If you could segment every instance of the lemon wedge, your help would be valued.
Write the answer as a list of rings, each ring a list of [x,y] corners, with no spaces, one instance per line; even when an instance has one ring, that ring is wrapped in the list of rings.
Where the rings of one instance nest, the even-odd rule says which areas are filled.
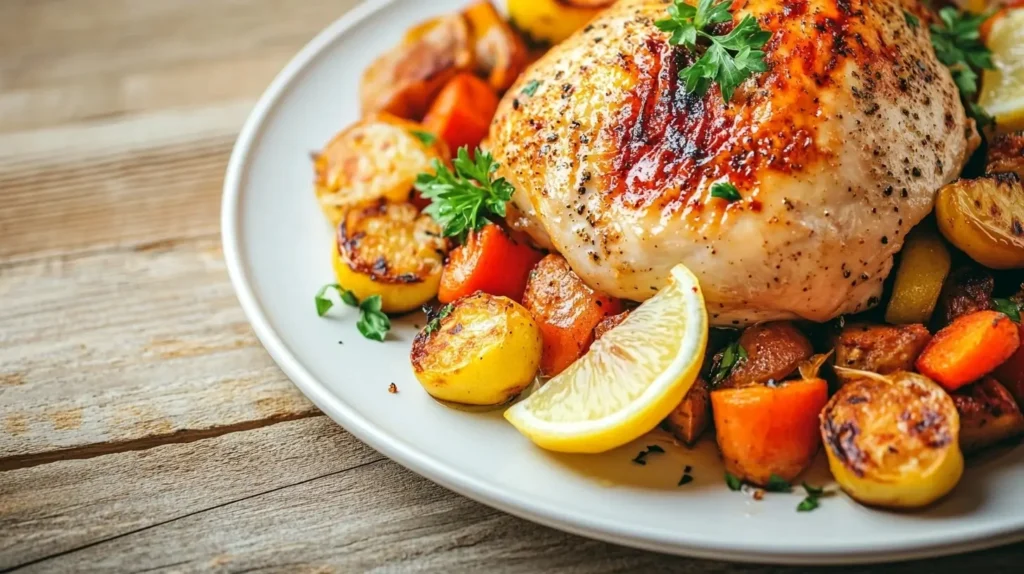
[[[684,265],[678,265],[672,270],[669,284],[631,313],[627,319],[595,342],[586,354],[530,396],[507,410],[503,416],[540,447],[558,452],[591,453],[603,452],[630,442],[655,428],[682,400],[697,378],[707,345],[708,319],[703,296],[696,278]]]
[[[995,69],[984,71],[979,104],[991,115],[995,117],[999,131],[1014,131],[1024,129],[1024,8],[1009,10],[994,23],[987,39],[987,45],[992,52]]]

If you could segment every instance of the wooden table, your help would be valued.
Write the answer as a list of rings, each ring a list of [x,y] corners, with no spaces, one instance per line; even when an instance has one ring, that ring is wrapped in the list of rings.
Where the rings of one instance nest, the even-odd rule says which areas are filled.
[[[516,519],[453,494],[388,461],[318,412],[274,365],[250,331],[229,284],[221,256],[218,221],[222,177],[234,138],[256,97],[297,49],[357,0],[0,0],[0,570],[53,571],[224,570],[316,571],[415,570],[762,572],[768,569],[673,558],[586,540]],[[924,564],[998,571],[1020,567],[1021,545]]]

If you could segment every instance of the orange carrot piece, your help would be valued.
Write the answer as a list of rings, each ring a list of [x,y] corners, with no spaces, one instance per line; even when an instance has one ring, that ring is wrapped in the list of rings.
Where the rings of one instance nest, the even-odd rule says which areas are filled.
[[[809,465],[821,444],[819,429],[819,415],[828,400],[828,385],[825,380],[814,378],[785,383],[777,387],[753,386],[712,391],[711,400],[717,440],[727,471],[752,484],[765,485],[774,475],[791,482]]]
[[[999,312],[986,310],[962,316],[945,328],[938,332],[916,361],[916,367],[920,373],[933,379],[950,392],[981,378],[994,370],[1008,360],[1019,349],[1021,340],[1018,326],[1007,316]]]
[[[444,88],[435,100],[423,121],[427,130],[443,139],[448,145],[453,157],[460,147],[467,147],[471,153],[487,135],[491,121],[499,103],[497,95],[487,83],[471,74],[463,73],[452,79]]]
[[[558,255],[549,255],[540,261],[531,273],[523,299],[523,304],[531,313],[541,330],[543,341],[543,352],[540,369],[546,376],[554,376],[560,373],[585,353],[593,342],[595,328],[607,316],[618,314],[622,309],[621,301],[593,290],[584,283],[569,266],[565,259]]]
[[[470,233],[465,244],[452,251],[443,269],[438,298],[442,303],[449,303],[465,296],[481,291],[494,295],[505,296],[517,301],[521,300],[532,268],[544,255],[522,241],[516,239],[500,225],[488,224],[480,230]]]

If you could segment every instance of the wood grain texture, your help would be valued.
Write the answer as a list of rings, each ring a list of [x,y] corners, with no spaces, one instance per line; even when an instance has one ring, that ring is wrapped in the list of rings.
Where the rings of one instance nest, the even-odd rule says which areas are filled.
[[[169,445],[142,452],[120,453],[86,461],[66,461],[6,473],[8,492],[0,494],[0,507],[14,508],[0,517],[0,529],[7,535],[0,543],[0,567],[26,566],[23,572],[125,572],[147,570],[186,572],[217,571],[344,572],[401,571],[576,572],[670,571],[675,572],[763,572],[780,571],[662,556],[583,539],[529,523],[458,497],[380,457],[322,416],[182,445]],[[978,556],[968,556],[882,568],[846,569],[850,572],[908,572],[940,565],[958,570],[977,563]],[[1024,547],[1018,546],[987,553],[985,565],[993,572],[1013,570]]]

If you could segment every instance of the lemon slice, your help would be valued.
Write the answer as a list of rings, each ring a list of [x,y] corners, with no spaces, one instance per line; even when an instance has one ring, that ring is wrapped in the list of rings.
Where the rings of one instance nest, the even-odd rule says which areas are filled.
[[[585,355],[526,399],[505,411],[505,418],[521,432],[543,448],[561,452],[592,453],[603,452],[630,442],[656,427],[682,400],[698,376],[707,343],[708,321],[703,296],[696,278],[685,266],[679,265],[672,270],[670,284],[632,312],[626,320],[596,341]]]
[[[994,70],[985,70],[983,77],[979,104],[991,115],[995,117],[1000,131],[1013,131],[1024,129],[1024,7],[1010,10],[995,22],[988,36],[987,44],[993,54]]]

